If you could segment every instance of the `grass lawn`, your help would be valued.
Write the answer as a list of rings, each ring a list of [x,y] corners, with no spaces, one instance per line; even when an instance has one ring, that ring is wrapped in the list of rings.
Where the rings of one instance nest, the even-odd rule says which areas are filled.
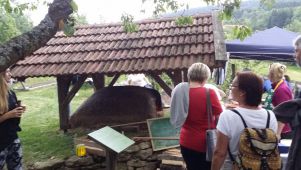
[[[27,91],[16,91],[18,98],[23,101],[21,102],[27,106],[27,110],[22,119],[21,124],[22,130],[19,134],[21,140],[23,145],[24,161],[26,165],[39,161],[47,160],[47,159],[55,157],[60,158],[64,158],[73,154],[74,154],[73,143],[73,138],[74,134],[65,134],[59,130],[59,119],[58,108],[57,89],[55,85],[50,87],[43,88]],[[75,110],[86,98],[92,94],[93,90],[91,87],[83,86],[79,92],[77,96],[75,96],[71,105],[72,110]]]
[[[260,75],[267,76],[269,71],[269,67],[273,62],[268,61],[264,61],[246,60],[233,60],[233,59],[229,61],[237,66],[236,67],[237,71],[241,71],[244,68],[248,68]],[[290,76],[291,80],[301,82],[301,69],[299,68],[294,64],[282,63],[287,66],[287,70],[286,74]]]
[[[296,81],[301,82],[301,68],[299,68],[296,66],[288,66],[288,72],[287,72],[291,79]]]

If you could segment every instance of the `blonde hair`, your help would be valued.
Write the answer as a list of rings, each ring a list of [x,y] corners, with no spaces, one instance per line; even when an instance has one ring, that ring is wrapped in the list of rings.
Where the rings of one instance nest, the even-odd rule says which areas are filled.
[[[301,48],[301,35],[297,36],[293,41],[293,44],[295,48],[295,49],[300,48]]]
[[[0,115],[2,115],[8,111],[8,98],[7,100],[8,94],[8,85],[5,79],[5,77],[6,71],[0,73]]]
[[[270,65],[269,74],[269,80],[270,78],[271,82],[275,83],[273,82],[277,82],[284,78],[284,75],[286,71],[286,66],[282,64],[278,63],[272,63],[274,64]]]
[[[209,78],[211,74],[209,67],[205,64],[201,63],[195,63],[191,65],[188,70],[187,76],[189,81],[202,82],[207,81]]]

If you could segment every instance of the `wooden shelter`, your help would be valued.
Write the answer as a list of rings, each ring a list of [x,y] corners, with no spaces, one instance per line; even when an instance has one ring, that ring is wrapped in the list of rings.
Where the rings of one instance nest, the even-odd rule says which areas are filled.
[[[35,77],[54,76],[57,78],[60,121],[60,128],[66,130],[68,127],[69,116],[70,112],[69,105],[72,99],[84,82],[87,77],[92,77],[97,90],[105,86],[105,82],[104,75],[114,76],[110,85],[111,86],[115,83],[121,74],[142,73],[149,75],[164,89],[167,94],[171,95],[171,89],[160,77],[161,73],[166,73],[172,80],[175,85],[183,81],[187,81],[186,74],[190,65],[196,62],[202,62],[208,65],[211,69],[214,68],[224,67],[227,60],[222,27],[216,13],[199,15],[193,17],[193,25],[177,26],[175,23],[175,18],[145,20],[137,22],[139,31],[132,33],[124,33],[122,23],[98,25],[90,25],[77,27],[74,35],[69,37],[65,36],[62,32],[57,33],[46,45],[16,64],[12,70],[14,77],[20,79],[24,79],[28,77]],[[71,80],[74,75],[80,75],[79,81],[69,90]]]

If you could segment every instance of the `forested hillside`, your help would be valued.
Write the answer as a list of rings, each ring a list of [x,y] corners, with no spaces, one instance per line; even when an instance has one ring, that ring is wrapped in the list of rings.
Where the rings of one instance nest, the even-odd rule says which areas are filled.
[[[290,30],[296,32],[301,32],[301,0],[276,0],[276,2],[271,8],[265,7],[259,5],[258,1],[252,0],[244,2],[243,3],[240,9],[235,11],[233,18],[229,21],[225,21],[224,25],[232,25],[243,24],[251,27],[254,31],[258,30],[262,30],[276,26]]]

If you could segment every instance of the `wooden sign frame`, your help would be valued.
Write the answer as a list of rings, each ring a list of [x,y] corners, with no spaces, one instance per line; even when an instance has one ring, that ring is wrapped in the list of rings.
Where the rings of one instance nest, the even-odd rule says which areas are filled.
[[[152,139],[151,142],[153,150],[154,151],[158,151],[171,148],[179,147],[179,135],[169,122],[170,117],[165,117],[161,118],[157,118],[147,119],[147,124],[149,132],[150,138]],[[152,125],[155,121],[156,122],[160,121],[161,120],[167,121],[165,129],[160,129],[166,133],[171,132],[173,133],[171,135],[161,134],[155,133],[152,127]],[[164,143],[169,145],[167,146],[159,146],[157,145],[161,143],[159,142]],[[155,138],[167,138],[165,139],[157,139]],[[176,138],[176,140],[171,140],[171,139]],[[178,142],[173,142],[176,141]],[[178,144],[173,144],[176,143]],[[170,139],[168,138],[172,138]]]

